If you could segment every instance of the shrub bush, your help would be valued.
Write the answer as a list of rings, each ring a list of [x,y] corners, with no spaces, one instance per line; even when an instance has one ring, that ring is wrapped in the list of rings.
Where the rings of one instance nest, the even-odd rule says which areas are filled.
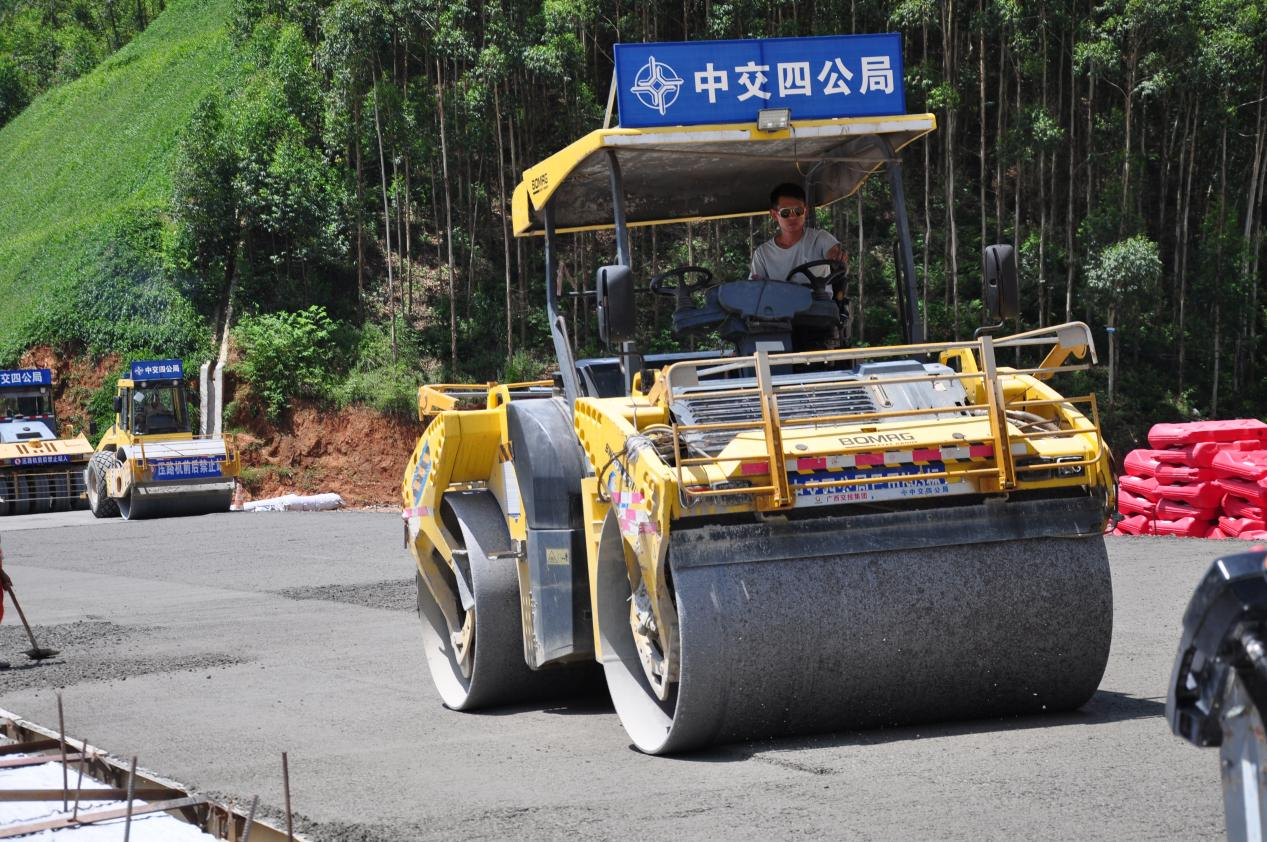
[[[307,309],[291,313],[283,312],[245,316],[232,333],[242,351],[242,359],[235,370],[247,380],[263,399],[270,419],[277,420],[292,397],[324,398],[331,381],[331,365],[337,355],[337,347],[333,339],[337,326],[329,317],[324,307],[312,306]]]

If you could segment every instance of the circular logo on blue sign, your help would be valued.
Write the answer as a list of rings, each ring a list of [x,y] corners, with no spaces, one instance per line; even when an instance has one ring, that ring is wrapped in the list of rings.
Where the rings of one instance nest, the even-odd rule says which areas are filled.
[[[663,116],[669,107],[673,105],[684,83],[671,66],[658,61],[652,56],[636,75],[634,84],[630,90],[644,106],[655,110]]]

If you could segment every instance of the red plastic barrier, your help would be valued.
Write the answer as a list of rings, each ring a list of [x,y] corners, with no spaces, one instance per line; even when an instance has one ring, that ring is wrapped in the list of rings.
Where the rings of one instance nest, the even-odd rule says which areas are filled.
[[[1247,531],[1236,537],[1242,540],[1263,540],[1267,539],[1267,531]]]
[[[1164,451],[1157,451],[1145,449],[1136,449],[1127,453],[1123,463],[1126,473],[1139,477],[1155,477],[1157,469],[1162,465],[1157,455]]]
[[[1267,506],[1253,505],[1237,496],[1229,494],[1225,496],[1221,506],[1225,513],[1234,517],[1257,519],[1267,521]]]
[[[1267,476],[1267,450],[1239,451],[1229,451],[1218,453],[1213,460],[1213,468],[1218,471],[1224,476],[1253,481],[1258,481]]]
[[[1123,533],[1132,535],[1151,534],[1155,534],[1152,527],[1153,521],[1147,517],[1142,515],[1135,515],[1125,518],[1119,522],[1117,529]]]
[[[1238,536],[1247,531],[1254,532],[1267,530],[1267,523],[1261,520],[1223,516],[1218,519],[1219,527],[1230,535]]]
[[[1178,445],[1186,445],[1198,442],[1229,442],[1246,439],[1267,440],[1267,424],[1255,419],[1232,419],[1224,420],[1193,422],[1177,424],[1167,423],[1156,424],[1149,431],[1148,438],[1150,445],[1155,449],[1162,449]]]
[[[1198,508],[1215,508],[1220,504],[1225,490],[1217,484],[1227,480],[1211,481],[1194,483],[1183,485],[1158,485],[1155,492],[1159,499],[1175,500],[1187,503]]]
[[[1261,480],[1257,483],[1234,478],[1220,478],[1214,482],[1229,494],[1242,498],[1251,505],[1261,507],[1267,504],[1267,480]]]
[[[1213,539],[1217,540],[1228,539],[1231,537],[1225,533],[1218,527],[1213,527],[1206,536],[1207,539]]]
[[[1219,472],[1213,468],[1194,467],[1185,465],[1159,464],[1154,474],[1159,482],[1164,484],[1204,482],[1216,479],[1220,476]]]
[[[1211,467],[1214,459],[1219,453],[1227,451],[1250,451],[1262,449],[1266,446],[1262,440],[1251,439],[1228,442],[1200,442],[1182,450],[1190,455],[1188,464],[1199,467]]]
[[[1157,534],[1202,538],[1207,537],[1213,525],[1211,522],[1197,520],[1193,518],[1183,518],[1176,521],[1154,520],[1152,525]]]
[[[1187,517],[1203,520],[1213,521],[1219,516],[1219,507],[1199,508],[1182,501],[1162,499],[1156,503],[1153,516],[1168,520],[1177,520]]]
[[[1156,479],[1136,477],[1129,475],[1124,475],[1119,478],[1119,488],[1137,496],[1156,501],[1158,498],[1158,491],[1159,485]]]
[[[1152,450],[1150,451],[1158,462],[1165,464],[1179,464],[1192,465],[1192,446],[1188,447],[1177,447],[1160,450]]]
[[[1118,511],[1125,515],[1138,514],[1150,517],[1154,516],[1157,503],[1144,497],[1135,495],[1124,489],[1119,489],[1118,498]]]

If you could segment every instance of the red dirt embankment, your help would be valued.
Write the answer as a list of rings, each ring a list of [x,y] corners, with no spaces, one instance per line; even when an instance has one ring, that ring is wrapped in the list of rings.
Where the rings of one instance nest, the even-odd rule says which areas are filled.
[[[244,457],[242,483],[250,500],[287,494],[339,493],[348,507],[399,506],[401,476],[422,427],[415,419],[381,414],[361,405],[338,410],[301,400],[288,407],[276,424],[270,423],[249,389],[228,375],[226,405],[233,400],[234,416],[225,419],[225,429],[246,431],[228,434]],[[117,371],[122,360],[116,355],[95,359],[85,354],[61,353],[40,345],[21,357],[22,367],[53,369],[56,412],[63,426],[73,421],[76,431],[87,422],[86,405],[93,394]]]
[[[73,424],[76,433],[87,427],[87,404],[91,397],[118,369],[122,359],[117,355],[94,358],[84,354],[70,354],[60,355],[48,346],[35,346],[21,356],[19,366],[25,368],[48,368],[54,372],[54,402],[56,414],[61,425]]]
[[[268,422],[263,412],[253,413],[252,402],[239,386],[235,417],[226,419],[227,426],[248,431],[234,436],[244,461],[244,486],[252,500],[289,493],[306,494],[333,492],[340,494],[346,505],[356,507],[387,505],[400,507],[400,486],[404,467],[422,429],[416,420],[380,414],[362,405],[337,410],[326,409],[310,401],[298,401],[289,406],[276,426]]]

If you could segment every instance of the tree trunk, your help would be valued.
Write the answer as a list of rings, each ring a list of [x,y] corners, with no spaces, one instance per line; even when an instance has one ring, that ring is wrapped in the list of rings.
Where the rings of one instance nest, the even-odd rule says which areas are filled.
[[[954,340],[960,339],[958,273],[958,239],[954,212],[955,204],[954,164],[955,110],[954,106],[948,104],[944,147],[946,164],[945,181],[946,220],[947,228],[947,271],[950,283],[953,333]],[[944,77],[949,80],[955,77],[954,44],[954,0],[946,0],[944,5],[943,30],[943,55]],[[863,222],[859,221],[860,241]]]
[[[1067,173],[1067,198],[1065,218],[1065,251],[1066,267],[1065,322],[1072,321],[1072,306],[1075,271],[1074,209],[1075,201],[1075,176],[1077,109],[1076,64],[1070,56],[1069,65],[1070,98],[1069,103],[1069,127]],[[1071,21],[1071,27],[1076,25],[1076,21]],[[1071,50],[1073,39],[1071,35]]]
[[[983,250],[988,241],[986,199],[987,164],[986,155],[986,128],[987,118],[986,79],[985,25],[983,0],[978,0],[977,14],[978,18],[978,89],[980,113],[978,122],[979,198],[980,245]],[[1000,152],[996,148],[996,156]]]
[[[381,188],[384,218],[386,255],[385,260],[388,277],[388,309],[390,316],[390,337],[393,363],[398,360],[398,352],[396,338],[396,320],[393,302],[395,294],[393,276],[391,234],[391,220],[387,194],[387,181],[380,119],[377,95],[377,79],[372,89],[376,133],[380,163]]]
[[[1184,386],[1186,338],[1186,326],[1185,322],[1187,278],[1186,268],[1189,239],[1189,224],[1191,209],[1191,197],[1199,119],[1199,102],[1193,109],[1192,131],[1188,154],[1188,172],[1183,200],[1182,227],[1179,247],[1180,251],[1179,261],[1180,271],[1179,290],[1178,345],[1177,393],[1182,395]]]
[[[512,282],[510,251],[510,241],[509,216],[511,209],[508,205],[506,196],[504,154],[500,100],[498,91],[499,85],[494,85],[493,89],[498,163],[497,167],[500,211],[503,245],[505,296],[505,310],[506,351],[508,359],[513,355]]]
[[[1267,78],[1267,68],[1260,77],[1255,125],[1254,154],[1248,191],[1245,217],[1242,234],[1242,257],[1239,269],[1240,288],[1249,291],[1250,307],[1241,308],[1242,325],[1238,342],[1238,352],[1236,357],[1237,385],[1242,370],[1247,370],[1251,364],[1247,358],[1242,365],[1243,357],[1252,358],[1252,353],[1246,353],[1245,348],[1253,348],[1252,340],[1257,314],[1256,306],[1258,279],[1249,272],[1254,250],[1252,246],[1255,238],[1254,224],[1260,199],[1258,189],[1263,161],[1265,128],[1263,102],[1264,82]]]
[[[922,276],[923,286],[922,290],[923,312],[926,321],[928,317],[928,296],[930,253],[932,234],[930,208],[931,178],[931,140],[927,137],[922,141],[924,170],[923,210],[924,234],[922,264]],[[921,18],[922,44],[922,73],[928,74],[928,17],[926,11]],[[931,111],[929,94],[926,88],[926,111]]]
[[[862,198],[862,190],[857,191],[858,219],[857,218],[858,247],[857,271],[858,279],[858,324],[857,345],[865,345],[865,289],[864,285],[866,260]]]
[[[354,147],[356,178],[356,207],[355,220],[356,228],[357,282],[357,306],[358,312],[363,306],[365,268],[364,251],[364,223],[363,219],[364,201],[364,183],[363,160],[360,136],[360,120],[361,114],[360,99],[358,95],[354,100],[352,115],[352,124],[354,135]]]
[[[444,108],[444,85],[440,62],[436,59],[437,94],[442,160],[442,176],[446,219],[447,271],[449,306],[450,352],[450,371],[457,374],[457,345],[455,269],[452,235],[452,206],[447,151],[447,141]]]

